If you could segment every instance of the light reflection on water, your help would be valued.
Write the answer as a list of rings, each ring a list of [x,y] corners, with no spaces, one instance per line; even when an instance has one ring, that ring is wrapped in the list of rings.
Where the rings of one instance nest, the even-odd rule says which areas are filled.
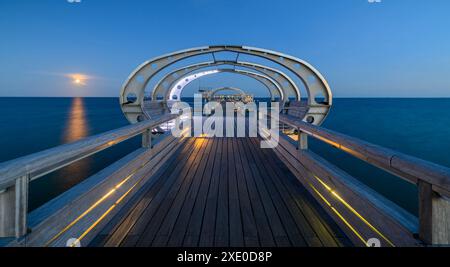
[[[84,100],[83,98],[77,97],[78,98],[73,98],[67,119],[66,125],[64,129],[63,134],[62,143],[71,143],[79,140],[89,136],[89,129],[87,120],[86,115],[86,110]],[[68,188],[78,183],[80,179],[73,176],[75,175],[81,177],[87,177],[91,168],[93,161],[92,157],[89,157],[71,164],[61,170],[61,177],[59,177],[65,181],[65,187]]]
[[[10,160],[64,144],[74,142],[93,135],[103,133],[129,124],[123,115],[117,98],[0,98],[0,137],[0,162]],[[31,182],[29,200],[29,211],[33,210],[71,188],[139,147],[142,141],[137,136],[131,140],[123,142],[96,154],[79,161]],[[26,121],[18,119],[27,117]]]
[[[73,142],[88,136],[88,131],[89,131],[86,118],[86,114],[84,102],[83,98],[78,98],[73,99],[72,101],[68,119],[64,130],[63,139],[63,143],[68,143]]]

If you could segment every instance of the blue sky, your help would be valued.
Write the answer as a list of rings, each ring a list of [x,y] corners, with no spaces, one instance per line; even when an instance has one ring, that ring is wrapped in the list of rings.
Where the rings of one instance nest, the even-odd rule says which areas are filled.
[[[335,97],[450,97],[450,0],[384,0],[380,3],[370,3],[366,0],[294,0],[290,1],[234,0],[167,0],[161,1],[127,0],[83,0],[76,5],[64,0],[0,0],[0,96],[118,96],[122,83],[133,69],[149,58],[180,49],[212,44],[240,44],[276,50],[299,57],[311,63],[327,78]],[[215,86],[222,82],[224,86],[236,86],[236,82],[252,87],[251,81],[227,75],[201,80],[203,86]],[[65,75],[70,73],[83,73],[91,77],[84,86],[77,86]]]

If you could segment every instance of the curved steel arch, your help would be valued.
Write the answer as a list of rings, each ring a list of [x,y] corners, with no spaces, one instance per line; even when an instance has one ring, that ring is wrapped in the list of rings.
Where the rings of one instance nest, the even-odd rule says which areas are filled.
[[[242,89],[234,87],[221,87],[219,88],[213,89],[211,92],[211,96],[213,96],[218,92],[228,90],[237,92],[241,95],[246,95],[246,94]]]
[[[120,102],[122,110],[129,121],[132,123],[138,122],[138,116],[144,115],[144,109],[143,104],[145,88],[149,81],[153,77],[162,70],[178,61],[196,56],[218,52],[227,51],[254,56],[266,59],[276,63],[288,69],[304,82],[308,95],[308,111],[304,117],[313,117],[313,123],[317,125],[322,123],[331,108],[332,100],[332,93],[328,84],[324,77],[313,67],[307,62],[292,56],[269,50],[245,46],[234,46],[220,45],[218,46],[208,46],[183,50],[157,57],[142,64],[128,77],[122,88],[120,98]],[[324,97],[324,102],[317,102],[315,97]],[[136,101],[128,101],[128,95],[133,95]]]
[[[270,77],[263,74],[256,73],[243,70],[231,69],[213,69],[215,70],[210,70],[194,73],[188,76],[183,76],[172,82],[167,90],[165,97],[166,100],[181,99],[181,94],[185,87],[192,82],[202,77],[209,75],[226,72],[235,73],[247,76],[255,79],[260,82],[268,89],[272,100],[274,97],[274,93],[280,96],[281,101],[285,101],[285,96],[283,91],[280,85]]]
[[[242,67],[258,71],[275,80],[280,87],[283,92],[280,96],[287,96],[291,94],[289,93],[294,93],[297,100],[300,100],[300,91],[294,81],[287,75],[281,71],[267,66],[246,62],[233,61],[213,61],[207,62],[198,63],[185,67],[180,68],[173,71],[167,74],[156,84],[152,91],[152,99],[158,99],[159,93],[166,90],[166,91],[182,77],[199,69],[216,66],[225,65],[229,65]],[[164,95],[168,94],[166,92]]]

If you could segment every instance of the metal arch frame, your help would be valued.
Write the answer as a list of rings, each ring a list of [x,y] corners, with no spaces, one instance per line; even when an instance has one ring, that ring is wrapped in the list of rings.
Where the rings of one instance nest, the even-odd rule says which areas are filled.
[[[327,82],[320,72],[318,71],[307,62],[295,57],[274,51],[246,46],[218,45],[216,46],[207,46],[183,50],[160,56],[145,62],[135,69],[122,86],[120,97],[120,102],[123,113],[131,123],[137,122],[140,115],[144,115],[144,92],[149,80],[162,70],[171,65],[181,60],[196,56],[225,51],[234,52],[240,54],[245,54],[269,60],[278,64],[288,69],[304,82],[308,96],[308,111],[303,119],[312,118],[313,123],[317,125],[321,124],[328,114],[332,104],[332,92]],[[129,94],[136,95],[136,100],[131,103],[126,99]],[[324,97],[325,101],[320,103],[316,102],[317,96]]]
[[[239,92],[240,95],[244,95],[246,94],[242,89],[234,87],[220,87],[212,90],[210,95],[213,96],[218,92],[220,91],[229,90],[237,92]]]
[[[281,88],[285,97],[291,94],[289,93],[294,93],[297,100],[300,100],[301,96],[300,91],[294,81],[287,75],[283,72],[279,70],[266,66],[247,62],[235,61],[213,61],[207,62],[198,63],[188,66],[177,69],[169,73],[162,78],[154,87],[152,91],[152,99],[157,99],[159,91],[167,90],[172,85],[178,80],[182,77],[199,69],[215,66],[228,65],[242,67],[254,70],[266,75],[276,81]],[[167,95],[167,93],[163,95]]]
[[[165,94],[164,99],[168,101],[174,100],[173,96],[176,95],[176,99],[181,99],[181,94],[185,87],[192,82],[204,76],[227,72],[231,73],[235,73],[247,76],[252,78],[262,83],[268,90],[272,99],[274,99],[274,93],[279,95],[282,102],[285,101],[285,95],[280,84],[278,84],[275,80],[268,76],[261,74],[244,70],[230,69],[223,69],[218,69],[203,71],[195,73],[188,73],[183,76],[179,77],[178,79],[171,83]]]

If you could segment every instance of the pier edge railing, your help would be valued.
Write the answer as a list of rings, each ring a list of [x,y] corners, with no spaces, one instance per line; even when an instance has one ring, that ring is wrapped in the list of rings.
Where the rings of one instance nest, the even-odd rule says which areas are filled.
[[[148,148],[152,147],[151,140],[151,129],[177,118],[178,114],[165,114],[156,118],[130,125],[93,136],[71,143],[59,146],[6,162],[0,164],[0,237],[14,237],[19,238],[27,234],[28,192],[28,186],[30,182],[82,159],[97,153],[124,141],[142,134],[142,146]]]
[[[420,239],[424,244],[439,245],[450,245],[450,168],[417,158],[352,137],[330,130],[304,122],[300,119],[284,114],[280,114],[280,123],[287,125],[296,130],[297,137],[296,144],[280,139],[280,148],[291,151],[290,156],[294,155],[298,160],[296,164],[300,163],[313,168],[315,164],[322,164],[321,169],[328,169],[326,163],[321,162],[320,157],[311,153],[308,148],[308,137],[313,137],[372,165],[418,186],[419,209],[417,231],[414,231],[414,223],[408,213],[398,209],[382,210],[387,217],[396,217],[405,230],[411,231],[409,240],[402,245],[412,245],[414,241],[411,237]],[[329,172],[323,174],[330,176],[335,170],[335,166],[330,168]],[[337,184],[336,179],[329,179],[333,186]],[[389,232],[393,229],[385,229]],[[290,154],[285,150],[285,154]],[[383,203],[377,206],[383,206]]]

